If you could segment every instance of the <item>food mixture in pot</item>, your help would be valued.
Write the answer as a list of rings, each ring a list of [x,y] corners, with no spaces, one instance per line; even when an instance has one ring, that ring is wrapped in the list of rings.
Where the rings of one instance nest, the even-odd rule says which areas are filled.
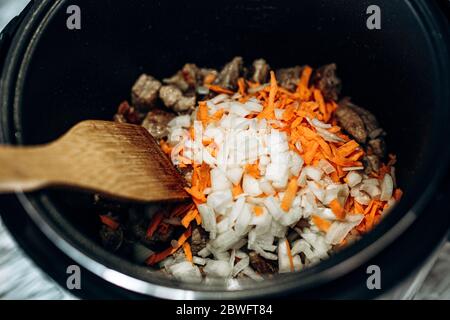
[[[395,182],[395,156],[386,154],[385,133],[372,113],[354,103],[347,97],[340,98],[341,81],[336,75],[336,64],[331,64],[315,69],[304,66],[273,70],[263,58],[246,67],[241,57],[236,57],[219,71],[187,64],[173,76],[161,81],[147,74],[141,75],[132,88],[131,103],[123,102],[119,107],[114,121],[142,124],[159,142],[162,149],[186,179],[186,191],[192,196],[192,202],[154,206],[144,214],[131,210],[124,212],[112,209],[100,216],[102,223],[100,236],[105,247],[112,251],[129,250],[135,259],[183,281],[199,282],[203,279],[248,277],[257,280],[279,273],[298,271],[329,257],[334,252],[358,239],[374,227],[403,194]]]

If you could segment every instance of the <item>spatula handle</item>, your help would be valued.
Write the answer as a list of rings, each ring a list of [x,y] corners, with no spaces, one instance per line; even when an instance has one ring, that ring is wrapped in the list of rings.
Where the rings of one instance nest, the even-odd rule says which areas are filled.
[[[61,172],[57,156],[51,152],[51,147],[50,145],[35,147],[22,147],[0,146],[0,192],[4,193],[18,191],[31,191],[44,186],[54,177],[56,172]]]

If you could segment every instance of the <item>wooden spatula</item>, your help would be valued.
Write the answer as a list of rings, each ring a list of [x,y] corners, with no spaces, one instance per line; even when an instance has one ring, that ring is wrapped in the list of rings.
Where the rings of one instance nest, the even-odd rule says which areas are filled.
[[[182,200],[190,198],[185,191],[183,178],[173,166],[168,158],[160,149],[157,143],[145,128],[135,125],[103,121],[85,121],[76,125],[63,136],[50,144],[33,147],[20,147],[0,146],[0,192],[31,191],[50,186],[62,186],[88,190],[116,198],[135,201],[146,202],[176,200]]]

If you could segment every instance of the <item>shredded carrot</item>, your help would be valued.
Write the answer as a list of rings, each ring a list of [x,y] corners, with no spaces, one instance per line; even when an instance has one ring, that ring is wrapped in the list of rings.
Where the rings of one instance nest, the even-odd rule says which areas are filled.
[[[331,201],[329,205],[335,215],[338,219],[344,219],[345,217],[345,210],[341,205],[337,199],[335,199]]]
[[[312,215],[312,222],[318,227],[320,231],[327,233],[331,225],[331,221],[330,223],[329,221],[324,219],[317,215]]]
[[[183,215],[190,210],[196,207],[195,206],[195,205],[191,203],[184,203],[179,205],[171,212],[170,217],[179,217]]]
[[[110,216],[106,215],[100,215],[100,219],[103,224],[107,226],[111,229],[113,230],[117,230],[119,228],[120,224],[112,218]]]
[[[208,108],[206,104],[207,103],[203,101],[199,103],[199,106],[197,116],[197,120],[201,121],[203,125],[206,125],[208,121],[209,118],[208,113]]]
[[[208,164],[204,163],[202,163],[198,172],[199,179],[198,190],[201,192],[203,192],[207,187],[211,185],[210,172],[210,168]]]
[[[396,188],[394,192],[394,195],[393,196],[396,201],[399,201],[401,198],[403,194],[402,190],[398,188]]]
[[[311,164],[312,161],[316,153],[319,146],[319,144],[315,141],[311,141],[313,142],[309,143],[306,145],[307,149],[304,155],[304,160],[307,165]]]
[[[245,81],[243,77],[239,78],[237,83],[238,85],[238,92],[243,98],[246,94]]]
[[[258,116],[257,118],[260,119],[264,118],[269,119],[274,119],[275,99],[277,93],[278,87],[277,82],[274,71],[270,71],[271,80],[270,81],[270,88],[268,105],[266,107]]]
[[[305,100],[309,99],[311,93],[309,89],[308,90],[310,78],[312,73],[312,68],[308,66],[307,66],[303,69],[302,73],[297,89],[298,94],[300,99]]]
[[[375,221],[375,216],[377,213],[380,206],[381,205],[377,202],[372,200],[373,202],[372,206],[365,218],[366,220],[366,230],[368,231],[372,229]]]
[[[198,186],[193,186],[190,188],[185,187],[186,192],[188,192],[193,198],[198,200],[203,203],[206,202],[206,199],[204,194],[198,190]]]
[[[183,249],[187,260],[190,262],[194,261],[193,260],[192,254],[191,247],[188,242],[185,242],[183,245]]]
[[[255,216],[259,216],[263,214],[263,208],[259,206],[255,206],[253,207],[253,211],[255,215]]]
[[[157,212],[152,218],[151,222],[147,229],[146,236],[147,238],[151,238],[164,218],[164,214],[161,212]]]
[[[234,94],[234,92],[230,90],[224,88],[217,85],[214,85],[210,84],[206,86],[209,90],[219,93],[222,93],[232,95]]]
[[[349,155],[359,147],[359,144],[354,140],[350,140],[343,145],[337,149],[337,151],[341,157],[346,157]]]
[[[319,104],[319,110],[323,116],[327,114],[327,111],[324,99],[320,90],[314,88],[313,93],[315,101]]]
[[[186,228],[188,228],[190,223],[194,220],[197,215],[199,214],[197,209],[195,208],[188,211],[188,212],[183,218],[181,221],[181,224]]]
[[[259,168],[258,167],[258,163],[254,163],[256,164],[247,164],[245,168],[245,173],[250,175],[257,179],[260,178]]]
[[[201,215],[199,214],[198,213],[195,217],[195,218],[197,225],[201,225],[202,223]]]
[[[224,109],[220,109],[214,113],[211,117],[212,120],[215,121],[219,121],[222,117],[224,113],[225,110]]]
[[[148,259],[147,257],[146,263],[149,265],[153,265],[163,260],[177,251],[186,241],[191,235],[192,233],[192,229],[188,228],[180,237],[177,242],[177,246],[173,247],[172,246],[161,252],[152,254]]]
[[[297,178],[293,176],[289,182],[283,198],[281,203],[281,207],[283,210],[287,212],[291,207],[293,201],[296,195],[298,189]]]
[[[291,272],[292,272],[296,269],[294,269],[293,256],[292,258],[291,249],[288,241],[287,239],[285,240],[287,251],[287,253],[289,260]]]
[[[234,198],[235,198],[239,195],[243,193],[243,190],[240,184],[236,184],[238,185],[234,185],[232,189],[232,193]]]
[[[356,201],[354,201],[354,213],[361,214],[365,213],[364,212],[364,210],[363,206]]]

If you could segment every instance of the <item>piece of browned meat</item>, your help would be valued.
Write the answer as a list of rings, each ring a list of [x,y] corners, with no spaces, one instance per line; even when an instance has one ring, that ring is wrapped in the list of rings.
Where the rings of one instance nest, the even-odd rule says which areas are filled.
[[[125,123],[140,124],[142,120],[142,117],[140,113],[136,111],[136,110],[133,106],[132,108],[126,100],[119,105],[117,112],[114,116],[114,122]]]
[[[383,129],[380,126],[375,116],[369,111],[352,103],[349,98],[344,98],[348,101],[344,102],[359,115],[364,123],[366,130],[368,138],[369,139],[374,139],[378,137],[382,136],[385,134]]]
[[[198,226],[196,226],[192,231],[191,242],[191,246],[192,254],[195,255],[200,251],[205,248],[207,243],[208,237],[207,233],[204,231],[202,227]]]
[[[278,271],[278,265],[262,257],[255,252],[251,251],[253,252],[249,252],[250,263],[251,267],[261,274],[270,274],[277,273]]]
[[[188,91],[191,88],[195,88],[197,84],[197,79],[200,75],[200,71],[198,67],[194,64],[188,63],[183,66],[183,68],[174,75],[172,77],[164,79],[163,82],[166,84],[172,85],[184,92]]]
[[[337,77],[336,72],[336,64],[332,63],[333,64],[328,64],[321,67],[316,70],[315,71],[312,77],[312,83],[319,89],[320,89],[323,95],[326,100],[330,100],[337,101],[341,90],[342,84],[341,80]]]
[[[215,84],[228,89],[235,90],[237,87],[237,82],[240,76],[243,69],[243,61],[242,57],[236,57],[222,68],[215,82]]]
[[[252,67],[252,74],[250,80],[254,82],[256,82],[262,84],[266,83],[268,80],[269,73],[270,69],[270,67],[266,61],[266,60],[262,59],[258,59],[253,62]]]
[[[177,87],[173,85],[168,85],[166,86],[162,86],[160,90],[159,95],[165,106],[171,109],[176,112],[185,112],[191,110],[195,108],[196,100],[195,95],[191,96],[184,96],[182,91]]]
[[[161,86],[161,82],[151,76],[146,74],[142,74],[135,83],[132,88],[132,105],[143,111],[147,111],[153,107],[154,107],[158,94],[159,90]]]
[[[368,151],[373,154],[381,158],[385,157],[386,153],[386,145],[385,141],[383,137],[379,137],[374,139],[369,140],[368,145]]]
[[[352,103],[349,98],[344,98],[339,102],[339,106],[336,111],[336,116],[341,126],[357,141],[362,144],[367,154],[363,159],[365,166],[365,172],[368,174],[374,171],[378,171],[380,166],[381,159],[385,157],[386,153],[386,144],[384,138],[385,132],[380,126],[375,116],[369,111]]]
[[[159,140],[160,139],[167,137],[168,133],[169,133],[168,128],[168,124],[175,116],[174,114],[158,109],[154,109],[149,111],[143,121],[142,126],[147,129],[154,138]]]
[[[367,139],[367,132],[363,121],[357,112],[350,107],[351,103],[349,99],[342,99],[340,102],[335,114],[338,121],[342,128],[350,134],[357,142],[361,143],[365,143]]]
[[[365,173],[368,174],[372,173],[373,171],[377,172],[379,170],[380,164],[380,157],[374,154],[369,154],[371,155],[366,155],[363,157],[363,161],[365,169]]]
[[[295,91],[296,89],[304,67],[300,66],[296,66],[294,67],[288,68],[284,68],[276,70],[276,78],[280,86],[290,91]]]

